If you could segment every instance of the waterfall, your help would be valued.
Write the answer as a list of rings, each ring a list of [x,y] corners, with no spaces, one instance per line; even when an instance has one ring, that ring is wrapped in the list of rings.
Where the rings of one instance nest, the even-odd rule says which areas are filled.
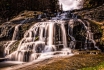
[[[66,35],[67,35],[65,27],[65,23],[63,22],[59,23],[61,22],[57,22],[51,21],[52,22],[49,21],[45,22],[40,22],[35,24],[24,34],[24,38],[21,40],[19,46],[18,44],[18,48],[17,51],[7,56],[11,58],[9,59],[13,59],[19,61],[27,61],[31,60],[32,62],[32,59],[36,59],[37,58],[36,54],[37,55],[36,53],[44,53],[48,52],[59,51],[57,48],[57,47],[54,42],[56,40],[55,38],[57,34],[56,32],[55,34],[55,31],[57,27],[58,25],[59,27],[60,28],[62,32],[60,33],[59,33],[58,37],[61,37],[62,35],[62,42],[64,43],[62,43],[64,47],[62,48],[68,48]],[[15,56],[14,58],[14,54],[18,54]],[[60,40],[59,38],[58,42]],[[35,55],[34,57],[32,56]],[[15,33],[14,35],[16,35]],[[29,55],[30,53],[30,57]],[[12,56],[13,54],[13,58]],[[56,28],[55,27],[56,25]]]
[[[68,55],[72,54],[71,49],[75,49],[76,47],[76,41],[77,43],[76,37],[75,39],[73,35],[74,27],[78,25],[75,21],[80,22],[80,23],[86,32],[86,38],[85,45],[87,46],[83,47],[89,49],[87,44],[86,44],[89,39],[90,42],[90,39],[96,48],[96,44],[94,40],[93,39],[93,33],[91,31],[89,23],[85,24],[84,20],[80,19],[78,19],[76,15],[71,14],[70,13],[70,11],[66,11],[68,12],[59,13],[55,18],[54,16],[51,20],[42,22],[38,22],[31,26],[31,28],[25,32],[24,36],[20,42],[18,46],[17,50],[10,54],[8,53],[8,49],[12,43],[11,41],[11,44],[7,46],[6,50],[8,54],[6,57],[11,60],[20,61],[26,62],[35,60],[40,59],[47,57],[47,58],[52,57],[56,56],[54,55],[62,56],[60,55],[64,56],[62,55]],[[19,30],[20,29],[18,29],[21,24],[19,26],[18,24],[15,28],[12,40],[13,41],[17,39],[16,37]],[[88,42],[89,44],[91,43],[89,42]],[[69,17],[69,13],[70,15]],[[71,39],[68,39],[69,38]]]

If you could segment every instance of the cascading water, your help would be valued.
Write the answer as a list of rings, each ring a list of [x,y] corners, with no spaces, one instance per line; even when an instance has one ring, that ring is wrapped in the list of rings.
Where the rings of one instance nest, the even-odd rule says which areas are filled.
[[[78,24],[74,22],[77,21],[81,23],[85,29],[86,30],[86,34],[87,34],[85,43],[85,45],[87,40],[91,40],[95,47],[95,43],[92,37],[92,34],[90,29],[89,22],[86,27],[85,23],[80,19],[77,19],[77,16],[76,16],[71,13],[67,11],[68,12],[64,12],[59,14],[51,20],[44,22],[40,22],[36,23],[25,33],[23,38],[20,42],[18,46],[17,50],[10,54],[5,57],[11,60],[18,61],[22,61],[26,62],[35,60],[40,59],[44,57],[53,57],[55,54],[60,55],[70,55],[71,53],[71,49],[75,49],[76,47],[76,41],[77,41],[73,35],[74,27],[75,26]],[[21,25],[17,25],[15,28],[15,33],[14,31],[13,38],[11,39],[15,40],[16,38],[16,36],[18,32],[18,27]],[[6,48],[6,50],[10,47],[11,43],[10,45],[8,44]],[[86,48],[88,47],[86,44]]]
[[[14,32],[13,35],[12,40],[7,42],[8,43],[4,44],[5,50],[4,51],[4,55],[9,55],[10,53],[9,54],[10,50],[10,46],[15,42],[17,42],[15,41],[19,39],[17,38],[19,34],[19,27],[24,23],[28,21],[26,18],[25,20],[21,21],[21,23],[15,26]]]
[[[56,32],[56,29],[57,27],[61,29],[61,34],[62,36],[60,38],[62,37],[61,43],[62,43],[63,48],[68,48],[67,43],[66,33],[65,26],[64,27],[65,23],[61,23],[57,22],[58,23],[54,22],[49,22],[49,21],[47,22],[43,22],[37,23],[28,30],[24,35],[24,37],[21,41],[18,47],[17,51],[16,51],[8,56],[10,59],[21,61],[28,61],[33,60],[37,58],[37,56],[39,56],[38,54],[50,52],[56,51],[60,51],[57,49],[61,49],[60,48],[58,44],[57,45],[54,43],[60,41],[58,40],[57,40],[56,35],[58,35],[57,37],[59,36]],[[16,55],[14,58],[15,53]]]
[[[17,24],[19,25],[15,26],[15,29],[13,35],[12,40],[17,40],[17,37],[19,32],[19,28],[21,25],[22,24]]]
[[[17,24],[19,25],[16,25],[14,31],[13,36],[11,41],[8,41],[5,45],[4,43],[5,48],[4,52],[5,54],[3,55],[7,55],[10,54],[9,51],[10,53],[9,49],[10,51],[10,46],[17,40],[17,36],[19,31],[19,26],[20,28],[21,24]]]
[[[87,25],[87,34],[85,43],[90,42],[88,43],[93,43],[94,44],[94,48],[98,49],[96,50],[101,50],[96,46],[96,42],[94,41],[93,34],[91,31],[90,24],[88,21],[86,21]],[[91,49],[91,45],[89,45],[90,50]]]

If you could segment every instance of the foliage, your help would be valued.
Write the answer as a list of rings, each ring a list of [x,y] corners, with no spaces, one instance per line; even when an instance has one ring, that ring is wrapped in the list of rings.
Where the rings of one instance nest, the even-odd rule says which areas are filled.
[[[56,4],[58,4],[58,0],[1,0],[0,5],[1,10],[13,10],[11,9],[16,10],[20,10],[18,11],[25,10],[37,10],[42,11],[47,9],[51,9],[52,10],[57,8],[55,7],[59,5]]]

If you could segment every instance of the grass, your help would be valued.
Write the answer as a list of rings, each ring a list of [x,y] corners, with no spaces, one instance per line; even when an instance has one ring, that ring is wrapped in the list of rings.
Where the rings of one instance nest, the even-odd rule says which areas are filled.
[[[82,70],[104,70],[104,62],[101,62],[100,64],[94,67],[90,67],[79,69]]]

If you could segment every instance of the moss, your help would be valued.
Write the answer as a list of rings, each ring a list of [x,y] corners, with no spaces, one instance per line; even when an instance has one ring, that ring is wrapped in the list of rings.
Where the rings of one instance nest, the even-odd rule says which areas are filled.
[[[20,41],[17,41],[13,43],[10,48],[10,53],[11,53],[17,50],[18,46]]]

